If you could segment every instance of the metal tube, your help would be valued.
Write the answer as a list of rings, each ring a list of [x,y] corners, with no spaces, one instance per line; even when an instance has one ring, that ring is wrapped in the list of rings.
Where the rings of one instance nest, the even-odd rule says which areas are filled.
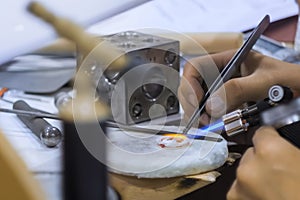
[[[44,144],[49,147],[54,147],[58,145],[61,142],[62,138],[62,134],[59,129],[53,126],[45,120],[41,118],[37,118],[34,116],[26,116],[17,114],[18,118],[39,138],[42,142]],[[29,106],[25,101],[19,100],[20,101],[16,101],[13,105],[13,108],[16,109],[28,111],[35,111],[35,109]]]

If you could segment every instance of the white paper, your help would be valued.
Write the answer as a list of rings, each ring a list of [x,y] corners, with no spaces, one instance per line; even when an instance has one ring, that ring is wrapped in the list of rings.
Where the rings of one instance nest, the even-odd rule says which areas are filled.
[[[57,147],[53,148],[49,148],[42,144],[40,139],[35,135],[31,132],[15,114],[0,112],[0,130],[8,140],[14,148],[18,154],[23,160],[30,171],[36,173],[56,173],[62,171],[61,162],[62,158],[62,154],[61,150],[62,142]],[[20,96],[22,96],[24,101],[28,103],[32,107],[45,111],[53,113],[57,113],[57,110],[55,106],[53,101],[53,97],[47,96],[30,95],[24,94],[20,91],[8,91],[3,98],[10,101],[15,101],[20,100]],[[62,126],[60,121],[56,120],[47,120],[51,125],[56,127],[62,131]],[[4,101],[0,99],[0,107],[3,108],[12,109],[12,104]]]
[[[109,34],[129,30],[134,30],[148,28],[161,29],[179,32],[240,32],[248,30],[257,26],[258,24],[266,14],[270,15],[271,21],[276,21],[288,17],[296,15],[298,12],[298,7],[294,0],[208,0],[191,0],[187,1],[179,0],[153,0],[133,9],[103,21],[89,28],[89,31],[100,34]]]
[[[56,35],[52,27],[38,18],[29,13],[26,8],[31,0],[10,0],[8,1],[2,2],[0,9],[0,24],[1,30],[0,45],[1,43],[0,52],[0,64],[10,60],[14,57],[37,49],[53,41]],[[37,0],[47,7],[46,8],[58,15],[69,19],[85,27],[117,14],[147,1],[149,0],[83,0]]]

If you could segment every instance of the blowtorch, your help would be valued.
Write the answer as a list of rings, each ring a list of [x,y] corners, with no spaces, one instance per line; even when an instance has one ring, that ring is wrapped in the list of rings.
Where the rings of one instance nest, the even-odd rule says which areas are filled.
[[[223,116],[222,120],[224,124],[224,130],[228,136],[233,136],[237,134],[242,133],[247,131],[249,127],[255,126],[261,124],[260,113],[266,110],[280,104],[289,102],[292,98],[293,94],[289,88],[278,85],[274,85],[269,89],[268,94],[268,98],[267,98],[252,105],[243,109],[238,109]]]
[[[300,98],[292,100],[293,96],[292,92],[289,88],[282,86],[278,85],[274,85],[269,89],[267,98],[243,109],[238,109],[222,116],[222,118],[218,120],[211,124],[207,127],[202,128],[202,130],[213,131],[219,130],[223,130],[229,137],[242,133],[246,133],[250,127],[261,125],[267,125],[272,126],[277,129],[280,135],[296,146],[300,148]]]

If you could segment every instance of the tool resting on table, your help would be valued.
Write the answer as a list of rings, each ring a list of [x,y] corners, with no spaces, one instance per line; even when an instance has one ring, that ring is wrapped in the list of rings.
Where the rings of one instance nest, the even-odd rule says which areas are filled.
[[[42,118],[38,118],[33,115],[32,116],[28,115],[29,116],[21,115],[17,114],[18,118],[42,141],[42,143],[49,147],[54,147],[60,143],[62,139],[62,134],[59,129],[53,126],[44,119]],[[42,112],[29,106],[25,101],[19,100],[14,103],[13,106],[14,109],[28,111],[35,111]]]

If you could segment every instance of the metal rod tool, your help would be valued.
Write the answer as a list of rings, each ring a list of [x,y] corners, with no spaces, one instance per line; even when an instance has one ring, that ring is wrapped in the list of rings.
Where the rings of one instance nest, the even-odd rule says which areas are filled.
[[[147,128],[134,126],[130,126],[126,125],[118,124],[111,122],[106,122],[107,127],[110,127],[117,128],[129,131],[145,133],[161,135],[169,134],[173,133],[178,134],[182,134],[181,132],[177,132],[171,131],[162,130]],[[215,142],[221,142],[222,140],[222,138],[207,136],[205,135],[187,134],[186,137],[192,139],[199,140],[203,140]]]
[[[0,112],[3,112],[15,114],[22,116],[30,116],[36,118],[45,118],[61,120],[59,116],[52,114],[39,111],[31,111],[18,109],[14,109],[0,108]],[[9,103],[14,103],[12,102],[11,102]]]
[[[53,126],[45,120],[41,118],[36,118],[35,115],[27,116],[17,114],[18,118],[39,138],[42,142],[44,144],[48,147],[54,147],[58,145],[61,142],[62,138],[62,134],[59,129]],[[14,109],[29,111],[36,112],[36,109],[33,108],[28,105],[25,101],[19,100],[14,103],[13,106]]]
[[[261,34],[265,31],[268,26],[270,22],[270,18],[269,15],[266,15],[256,28],[255,28],[251,34],[242,46],[236,53],[233,57],[221,72],[206,93],[200,103],[198,109],[194,112],[192,116],[188,122],[184,130],[183,129],[183,134],[187,134],[190,129],[193,125],[198,117],[205,111],[205,106],[207,101],[211,94],[217,90],[222,84],[230,79],[235,71],[240,65],[244,60]]]

